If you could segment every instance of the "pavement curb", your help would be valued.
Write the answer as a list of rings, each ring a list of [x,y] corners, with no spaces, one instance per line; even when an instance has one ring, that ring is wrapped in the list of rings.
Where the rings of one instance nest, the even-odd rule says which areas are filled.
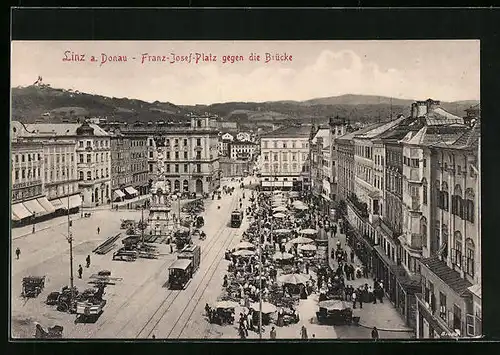
[[[377,330],[381,331],[392,332],[414,332],[414,329],[410,328],[403,328],[395,329],[381,328],[377,327]],[[369,329],[373,329],[374,326],[369,326],[360,322],[359,321],[358,325],[365,328]]]

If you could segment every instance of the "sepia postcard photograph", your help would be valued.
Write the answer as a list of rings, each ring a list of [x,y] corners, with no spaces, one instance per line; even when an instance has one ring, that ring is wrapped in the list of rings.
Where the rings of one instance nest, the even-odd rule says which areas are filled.
[[[10,190],[10,339],[127,340],[231,339],[236,340],[331,339],[350,340],[469,339],[482,337],[481,269],[480,40],[191,41],[11,41]]]

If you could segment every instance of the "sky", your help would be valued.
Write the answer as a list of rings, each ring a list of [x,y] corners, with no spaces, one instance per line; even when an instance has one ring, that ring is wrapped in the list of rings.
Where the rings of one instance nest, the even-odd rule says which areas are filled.
[[[431,98],[443,101],[480,100],[480,42],[475,40],[371,41],[81,41],[77,42],[59,41],[12,41],[11,46],[11,87],[32,85],[40,75],[44,82],[55,88],[70,89],[113,97],[127,97],[151,102],[156,101],[169,102],[179,105],[207,104],[232,101],[259,102],[285,100],[303,100],[347,94],[377,95],[416,100]],[[266,63],[266,53],[278,56],[279,61],[271,60]],[[252,53],[260,56],[260,60],[249,60]],[[82,54],[84,61],[64,60],[74,58],[82,59]],[[241,59],[231,63],[231,57]],[[123,61],[113,61],[106,58],[119,59]],[[152,57],[161,59],[154,62]],[[93,55],[96,61],[90,61]]]

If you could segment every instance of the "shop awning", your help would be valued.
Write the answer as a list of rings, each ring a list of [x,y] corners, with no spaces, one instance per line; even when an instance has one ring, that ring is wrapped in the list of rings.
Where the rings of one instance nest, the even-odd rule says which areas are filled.
[[[69,201],[70,209],[77,208],[78,208],[81,206],[82,202],[81,196],[78,194],[76,194],[69,197]]]
[[[11,216],[11,220],[14,221],[18,221],[20,220],[12,211]]]
[[[12,205],[12,214],[16,216],[18,220],[21,220],[28,217],[32,216],[32,214],[22,203],[19,203]]]
[[[31,214],[35,213],[36,215],[37,216],[44,215],[48,213],[37,201],[36,199],[32,199],[34,200],[27,201],[23,203],[26,208],[31,212]]]
[[[116,197],[121,198],[125,197],[125,194],[120,190],[115,190],[114,193]]]
[[[60,199],[55,199],[53,200],[48,201],[53,205],[56,210],[64,208],[62,207],[63,203]]]
[[[78,194],[77,194],[70,196],[61,198],[60,200],[62,204],[59,208],[66,210],[69,209],[67,208],[72,209],[80,207],[82,203],[81,196]]]
[[[42,197],[37,199],[38,203],[49,213],[51,213],[55,212],[55,209],[53,205],[48,201],[46,197]]]
[[[125,189],[126,193],[130,194],[131,195],[138,194],[138,192],[135,188],[131,187],[126,187]]]

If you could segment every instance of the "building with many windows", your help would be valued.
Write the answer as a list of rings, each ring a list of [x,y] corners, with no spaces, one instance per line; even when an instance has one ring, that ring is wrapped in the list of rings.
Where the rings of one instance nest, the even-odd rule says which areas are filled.
[[[45,123],[26,125],[26,130],[39,139],[58,142],[59,146],[50,147],[51,153],[47,157],[49,166],[46,170],[48,174],[48,180],[56,182],[62,181],[69,186],[66,192],[69,201],[70,209],[76,209],[81,206],[90,207],[110,203],[110,170],[111,164],[109,135],[99,126],[86,122],[82,124],[76,123],[57,123],[53,124]],[[63,155],[67,165],[64,169],[69,169],[69,176],[66,171],[64,178],[62,174],[63,168]],[[68,205],[68,201],[64,197],[57,200],[56,204]],[[72,141],[76,144],[75,149],[61,143],[60,142]],[[78,180],[78,189],[75,190],[75,180]],[[50,179],[51,170],[52,175],[55,180]],[[76,174],[71,177],[75,170],[76,163]],[[59,171],[59,179],[56,177]]]
[[[122,200],[125,198],[131,198],[147,194],[149,181],[147,138],[146,135],[135,134],[132,130],[123,132],[118,129],[110,133],[111,173],[111,188],[113,192],[113,200]]]
[[[210,193],[220,186],[220,173],[218,147],[218,132],[216,122],[206,117],[191,117],[190,122],[184,125],[160,127],[132,128],[134,132],[147,135],[147,144],[149,171],[149,180],[158,181],[158,167],[157,163],[160,158],[164,161],[166,182],[171,192],[181,192],[201,194]]]
[[[451,336],[469,337],[481,335],[481,279],[480,248],[481,244],[480,225],[480,161],[479,152],[480,126],[479,121],[470,129],[460,132],[455,129],[443,132],[443,128],[433,132],[428,128],[421,132],[420,143],[424,148],[423,162],[429,171],[423,178],[420,186],[422,211],[420,222],[422,241],[422,254],[419,262],[422,279],[422,294],[418,295],[417,338],[433,338]],[[416,165],[410,161],[409,166]],[[413,142],[419,137],[415,136]]]
[[[309,159],[309,141],[311,129],[311,125],[295,125],[281,128],[261,135],[260,145],[261,159],[260,165],[261,185],[262,189],[278,188],[300,190],[308,188],[310,184]]]
[[[67,135],[63,136],[57,136],[53,131],[57,132],[56,128],[49,131],[40,130],[39,126],[24,125],[19,122],[11,122],[12,132],[11,137],[20,142],[31,142],[41,145],[40,157],[43,159],[41,169],[41,178],[43,182],[44,207],[48,212],[48,216],[54,213],[66,213],[68,206],[70,210],[76,211],[81,205],[76,166],[76,140],[72,137]],[[50,200],[50,204],[45,203],[45,199]],[[35,127],[35,131],[30,129]]]
[[[230,158],[234,160],[243,160],[250,161],[255,158],[256,144],[248,140],[243,141],[235,140],[229,144]]]

